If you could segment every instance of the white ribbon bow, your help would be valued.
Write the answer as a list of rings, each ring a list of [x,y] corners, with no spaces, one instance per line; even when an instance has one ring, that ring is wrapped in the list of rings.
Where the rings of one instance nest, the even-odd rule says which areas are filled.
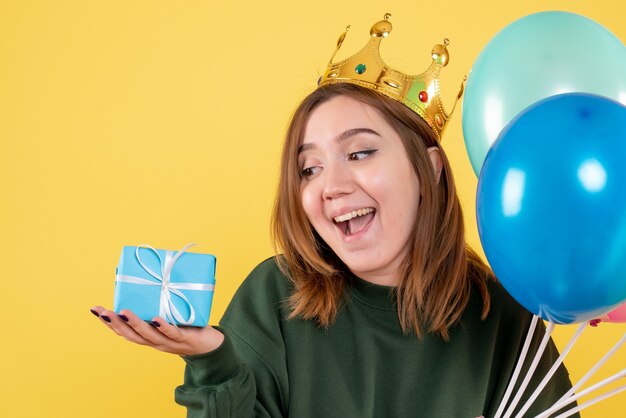
[[[191,243],[185,246],[175,254],[170,250],[166,251],[164,261],[160,256],[158,252],[152,247],[146,244],[142,244],[136,247],[135,253],[137,260],[144,270],[157,280],[157,282],[139,277],[117,274],[116,281],[121,282],[145,285],[161,286],[159,316],[166,319],[176,327],[176,321],[182,325],[191,325],[195,319],[195,312],[193,306],[184,294],[177,289],[191,290],[214,291],[214,285],[201,283],[170,283],[170,275],[175,263],[186,250],[197,244]],[[146,248],[152,250],[157,256],[159,260],[161,268],[161,274],[156,273],[143,263],[139,255],[139,248]],[[190,311],[190,315],[188,319],[184,319],[181,313],[175,306],[172,300],[172,294],[181,298],[187,305]]]

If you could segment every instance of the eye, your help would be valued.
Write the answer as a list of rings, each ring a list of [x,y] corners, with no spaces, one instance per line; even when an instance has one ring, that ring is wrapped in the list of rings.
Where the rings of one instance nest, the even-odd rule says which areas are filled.
[[[313,166],[311,167],[307,167],[301,170],[300,173],[300,177],[304,179],[310,179],[316,175],[321,169],[321,167],[319,166]]]
[[[356,161],[361,160],[373,154],[379,150],[371,149],[373,150],[365,150],[349,153],[347,157],[348,161]]]

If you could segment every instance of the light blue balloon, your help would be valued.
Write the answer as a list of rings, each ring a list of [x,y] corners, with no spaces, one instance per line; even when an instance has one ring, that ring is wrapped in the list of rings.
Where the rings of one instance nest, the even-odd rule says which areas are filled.
[[[609,311],[626,300],[626,107],[614,101],[599,96],[581,93],[569,93],[548,98],[526,109],[506,127],[487,155],[480,174],[477,195],[477,218],[480,236],[486,256],[497,277],[512,296],[530,311],[551,322],[562,323],[582,322],[593,319]]]
[[[626,49],[620,40],[602,26],[585,17],[567,12],[552,11],[529,15],[514,22],[502,29],[484,48],[476,60],[468,77],[463,105],[462,125],[466,148],[474,170],[478,174],[488,150],[504,127],[519,113],[528,106],[546,97],[568,92],[588,92],[608,97],[626,104]]]

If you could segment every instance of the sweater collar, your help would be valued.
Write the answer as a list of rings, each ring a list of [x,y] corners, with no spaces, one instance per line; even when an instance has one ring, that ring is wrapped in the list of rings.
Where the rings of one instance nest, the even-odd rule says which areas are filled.
[[[378,285],[362,279],[351,273],[350,274],[352,289],[352,296],[356,298],[363,303],[369,306],[381,309],[395,311],[397,305],[396,298],[395,287]]]

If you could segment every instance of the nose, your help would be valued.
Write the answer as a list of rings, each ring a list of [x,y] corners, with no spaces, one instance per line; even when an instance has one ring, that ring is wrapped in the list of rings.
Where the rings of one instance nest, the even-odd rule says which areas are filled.
[[[338,163],[327,165],[324,171],[324,178],[323,199],[326,200],[335,199],[344,195],[349,194],[353,191],[354,184],[349,169],[344,164]]]

